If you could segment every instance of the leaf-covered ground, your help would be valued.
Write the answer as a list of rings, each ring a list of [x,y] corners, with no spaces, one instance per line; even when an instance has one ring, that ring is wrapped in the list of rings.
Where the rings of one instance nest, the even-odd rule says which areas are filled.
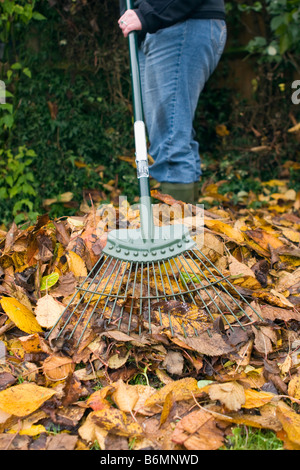
[[[204,252],[225,275],[231,276],[236,287],[260,313],[261,320],[250,314],[242,329],[230,315],[223,312],[227,322],[215,311],[209,334],[201,329],[202,316],[192,318],[199,326],[198,336],[185,336],[175,331],[173,336],[167,327],[154,324],[150,335],[145,323],[143,333],[120,331],[104,322],[86,330],[78,347],[63,337],[60,342],[46,335],[74,293],[76,285],[94,266],[106,242],[106,236],[112,225],[111,212],[102,205],[99,210],[90,209],[84,216],[50,220],[47,215],[39,217],[35,225],[25,229],[12,225],[8,231],[1,231],[0,284],[0,449],[34,450],[141,449],[168,450],[213,450],[225,448],[233,428],[240,425],[274,431],[286,449],[300,450],[300,376],[298,370],[300,362],[300,194],[288,188],[286,181],[270,181],[258,197],[249,193],[240,195],[239,205],[233,206],[226,196],[218,194],[218,185],[207,185],[200,201],[209,201],[212,207],[204,212]],[[131,224],[139,225],[139,212],[135,209],[123,206],[117,209],[117,223],[123,221],[125,209]],[[171,204],[172,200],[154,191],[157,202],[155,210],[163,203]],[[186,222],[191,224],[195,215],[195,207],[189,207]],[[255,199],[260,209],[249,209]],[[163,217],[155,221],[163,223]]]

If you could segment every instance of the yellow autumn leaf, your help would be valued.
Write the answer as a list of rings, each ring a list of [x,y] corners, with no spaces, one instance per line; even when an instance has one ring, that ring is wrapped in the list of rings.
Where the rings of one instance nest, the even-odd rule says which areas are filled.
[[[230,134],[229,130],[227,129],[226,125],[222,124],[217,124],[215,128],[216,134],[221,137],[224,137]]]
[[[277,236],[261,229],[257,229],[255,230],[249,230],[245,231],[245,234],[259,245],[262,249],[267,251],[268,253],[270,249],[269,247],[273,247],[271,248],[275,249],[282,247],[284,244]]]
[[[113,431],[113,433],[121,436],[130,437],[134,437],[142,435],[143,433],[142,427],[136,422],[133,422],[131,417],[127,416],[125,412],[114,408],[108,409],[104,409],[93,412],[93,422],[98,426],[107,431]]]
[[[171,390],[167,395],[165,400],[161,414],[160,423],[160,425],[164,424],[168,418],[174,403],[173,397],[173,393]]]
[[[272,305],[282,308],[288,308],[293,309],[293,305],[282,295],[282,296],[277,295],[280,293],[274,293],[274,290],[271,290],[271,292],[264,291],[254,292],[252,293],[253,297],[260,299]]]
[[[295,243],[300,243],[300,235],[299,231],[297,231],[290,229],[282,229],[282,232],[285,237],[291,241]]]
[[[246,400],[242,407],[248,409],[261,407],[267,403],[269,403],[274,398],[274,394],[266,392],[254,390],[255,389],[245,389],[244,394],[245,392],[245,398]]]
[[[39,408],[42,404],[53,396],[56,392],[45,387],[39,386],[33,383],[23,383],[11,387],[0,392],[0,409],[5,412],[13,415],[21,417],[29,415]]]
[[[120,410],[126,412],[132,412],[138,399],[138,392],[137,388],[133,385],[125,384],[121,378],[114,384],[115,390],[112,395],[112,398]]]
[[[86,277],[87,275],[87,269],[84,260],[76,253],[72,251],[69,251],[66,256],[67,256],[68,264],[70,270],[74,275],[77,278],[82,277]]]
[[[288,132],[291,133],[300,131],[300,123],[298,123],[292,127],[288,129]]]
[[[78,433],[81,438],[87,442],[91,442],[98,441],[99,447],[100,445],[101,450],[105,450],[105,439],[109,432],[95,424],[94,419],[94,411],[88,414],[87,418],[83,424],[82,424],[78,430]]]
[[[225,223],[219,220],[205,220],[204,222],[205,226],[217,232],[217,233],[222,234],[237,242],[237,243],[241,243],[244,241],[244,237],[242,232],[228,224]]]
[[[296,375],[290,380],[288,387],[288,392],[289,396],[293,397],[297,399],[300,399],[300,376]]]
[[[1,305],[3,309],[12,322],[21,330],[29,334],[33,334],[35,333],[42,332],[42,329],[33,313],[25,306],[13,297],[2,297],[1,301]]]
[[[16,428],[11,430],[7,433],[17,433],[20,435],[27,435],[33,437],[38,435],[42,433],[46,433],[47,432],[45,427],[42,425],[31,425],[30,427],[26,427],[20,430],[16,429],[18,427],[16,426],[14,427]]]
[[[190,399],[200,391],[198,387],[198,383],[196,379],[192,378],[184,378],[171,382],[167,384],[156,392],[151,395],[145,402],[145,407],[150,407],[159,404],[164,404],[167,396],[172,390],[172,392],[174,402],[187,399]]]
[[[277,416],[281,423],[284,430],[287,434],[289,440],[299,445],[300,445],[300,415],[282,401],[277,404],[276,412]]]

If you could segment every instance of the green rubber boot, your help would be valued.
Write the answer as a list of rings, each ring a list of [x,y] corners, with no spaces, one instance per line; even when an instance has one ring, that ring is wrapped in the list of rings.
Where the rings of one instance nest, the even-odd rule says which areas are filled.
[[[197,197],[195,193],[195,189],[196,183],[191,183],[187,184],[181,183],[176,183],[162,182],[160,185],[160,192],[167,194],[171,196],[175,199],[186,203],[195,204],[197,201]]]

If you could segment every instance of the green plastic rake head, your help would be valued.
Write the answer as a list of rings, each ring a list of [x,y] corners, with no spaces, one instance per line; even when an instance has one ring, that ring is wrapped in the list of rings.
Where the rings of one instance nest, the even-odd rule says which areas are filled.
[[[149,181],[148,160],[138,59],[137,35],[133,31],[129,36],[129,45],[134,111],[134,127],[137,173],[140,196],[140,228],[113,230],[108,234],[107,243],[96,265],[80,285],[62,314],[46,337],[54,338],[75,339],[79,343],[87,329],[93,327],[120,329],[128,333],[137,332],[167,331],[171,334],[196,335],[205,329],[209,331],[214,320],[220,315],[231,329],[233,321],[243,327],[244,318],[249,321],[253,313],[260,319],[258,314],[245,298],[241,296],[236,288],[197,247],[186,226],[177,224],[161,227],[154,226]],[[127,8],[131,8],[131,1],[127,0]]]

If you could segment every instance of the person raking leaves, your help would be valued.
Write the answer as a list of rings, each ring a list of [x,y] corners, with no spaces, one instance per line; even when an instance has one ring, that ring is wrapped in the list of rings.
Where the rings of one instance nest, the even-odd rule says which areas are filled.
[[[193,123],[200,94],[209,78],[217,67],[225,46],[227,34],[224,0],[138,0],[134,2],[134,9],[125,10],[125,0],[120,0],[121,15],[118,22],[125,38],[132,31],[138,31],[139,39],[139,59],[145,118],[149,143],[149,153],[154,161],[150,168],[150,176],[160,183],[160,191],[186,203],[197,203],[199,182],[201,174],[201,159],[199,153],[199,144],[196,139]]]

